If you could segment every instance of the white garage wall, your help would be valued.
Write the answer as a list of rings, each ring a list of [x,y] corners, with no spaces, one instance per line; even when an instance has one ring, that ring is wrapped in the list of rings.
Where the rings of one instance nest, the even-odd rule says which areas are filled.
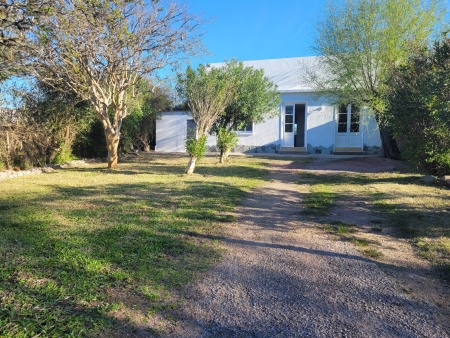
[[[185,146],[185,142],[187,135],[187,120],[192,118],[185,112],[162,112],[156,122],[156,143],[155,150],[163,152],[186,152]]]

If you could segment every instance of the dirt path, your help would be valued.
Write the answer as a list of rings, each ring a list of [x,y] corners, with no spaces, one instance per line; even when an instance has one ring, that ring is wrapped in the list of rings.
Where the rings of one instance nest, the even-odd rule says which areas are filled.
[[[449,337],[438,314],[435,304],[412,298],[400,291],[395,281],[384,272],[377,264],[359,254],[352,244],[331,238],[313,224],[303,222],[297,208],[301,202],[296,185],[291,183],[296,179],[295,170],[281,166],[271,168],[270,178],[267,183],[252,192],[238,210],[238,221],[227,229],[227,233],[222,240],[226,253],[220,262],[214,266],[194,285],[189,288],[185,302],[177,316],[181,319],[169,336],[174,337]]]

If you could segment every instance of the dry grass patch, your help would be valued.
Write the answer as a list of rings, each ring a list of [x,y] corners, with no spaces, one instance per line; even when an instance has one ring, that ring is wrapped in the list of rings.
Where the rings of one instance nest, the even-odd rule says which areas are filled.
[[[348,219],[352,218],[352,213],[365,212],[357,209],[356,204],[367,204],[365,213],[372,213],[370,231],[382,234],[385,229],[393,229],[396,236],[407,239],[415,246],[417,253],[439,268],[445,278],[450,278],[450,205],[450,189],[437,185],[426,185],[420,182],[418,174],[384,173],[369,173],[335,172],[315,170],[311,171],[304,170],[300,172],[300,178],[297,183],[304,194],[304,199],[302,213],[321,219],[323,223],[329,225],[330,220],[326,217],[338,207],[338,202],[346,202],[345,206]],[[380,257],[376,243],[370,243],[370,248],[363,248],[356,238],[355,243],[361,252],[370,257],[376,258]],[[332,230],[339,234],[339,228]]]

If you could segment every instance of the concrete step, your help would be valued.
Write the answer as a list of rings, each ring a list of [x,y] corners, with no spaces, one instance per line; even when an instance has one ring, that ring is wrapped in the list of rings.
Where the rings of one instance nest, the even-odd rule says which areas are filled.
[[[333,152],[334,155],[366,155],[366,152],[362,149],[364,148],[356,147],[336,147]]]
[[[306,147],[283,147],[277,152],[280,154],[304,154],[302,155],[308,154]]]

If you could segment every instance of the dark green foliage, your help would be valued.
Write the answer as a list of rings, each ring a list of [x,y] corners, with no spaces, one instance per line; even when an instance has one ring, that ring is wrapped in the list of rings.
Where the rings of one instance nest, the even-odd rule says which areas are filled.
[[[234,78],[234,88],[235,94],[233,100],[226,107],[224,112],[217,120],[211,129],[216,134],[220,128],[225,128],[229,130],[237,130],[246,125],[263,122],[265,118],[275,116],[278,112],[278,106],[280,102],[279,94],[277,90],[277,86],[266,77],[263,70],[250,67],[245,67],[243,63],[233,60],[226,64],[225,68],[228,76]]]
[[[139,106],[134,109],[132,113],[123,120],[121,131],[121,137],[120,146],[121,150],[126,152],[132,149],[138,150],[149,151],[153,148],[154,149],[156,138],[156,124],[157,114],[164,111],[170,110],[173,104],[170,94],[170,89],[166,88],[154,87],[151,83],[143,82],[141,85],[143,94],[142,101]]]
[[[450,41],[446,39],[436,43],[432,49],[422,49],[417,51],[404,66],[398,67],[392,70],[390,78],[387,82],[389,89],[387,96],[389,107],[388,121],[401,145],[404,158],[431,174],[440,175],[450,174]]]
[[[91,126],[89,130],[79,134],[75,142],[73,151],[75,155],[81,158],[102,158],[107,156],[106,142],[103,128],[102,124],[100,120],[96,120]]]

